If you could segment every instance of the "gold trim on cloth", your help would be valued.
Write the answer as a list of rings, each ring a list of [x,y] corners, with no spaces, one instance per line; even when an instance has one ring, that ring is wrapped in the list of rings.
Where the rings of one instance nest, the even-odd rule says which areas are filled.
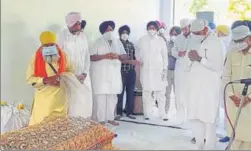
[[[49,117],[39,124],[30,126],[22,129],[18,131],[10,132],[1,135],[1,150],[62,150],[118,150],[112,147],[112,141],[115,136],[115,134],[107,129],[103,126],[96,122],[86,119],[79,117]]]

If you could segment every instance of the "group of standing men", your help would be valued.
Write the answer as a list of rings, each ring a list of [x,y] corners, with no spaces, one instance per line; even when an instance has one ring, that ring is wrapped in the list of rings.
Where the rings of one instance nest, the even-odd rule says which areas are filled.
[[[206,148],[212,149],[215,145],[216,135],[215,123],[218,112],[221,89],[222,74],[225,57],[223,51],[225,49],[221,41],[218,36],[209,30],[206,20],[193,20],[185,19],[181,20],[180,27],[173,27],[170,31],[170,40],[166,38],[164,24],[156,21],[150,21],[146,27],[148,34],[140,38],[134,46],[128,39],[130,32],[129,26],[125,25],[119,28],[119,33],[120,39],[117,39],[114,34],[115,24],[113,21],[105,21],[99,26],[99,30],[102,35],[93,45],[89,47],[83,30],[86,24],[82,19],[80,14],[76,12],[71,12],[66,17],[66,21],[67,27],[59,35],[57,41],[55,34],[49,31],[43,32],[40,37],[41,46],[36,52],[28,67],[27,76],[27,82],[35,88],[35,93],[30,124],[31,125],[39,123],[46,117],[52,115],[67,115],[67,107],[65,104],[66,97],[60,89],[60,74],[66,73],[70,73],[75,75],[82,85],[88,87],[89,91],[83,92],[87,95],[92,95],[92,98],[80,100],[80,104],[92,104],[87,106],[83,106],[83,110],[87,110],[94,109],[83,117],[91,117],[95,120],[103,124],[107,122],[115,126],[120,124],[115,121],[115,110],[117,106],[118,119],[123,113],[123,99],[124,91],[126,91],[126,113],[129,118],[136,119],[132,116],[134,97],[134,90],[136,78],[135,66],[140,66],[140,81],[142,86],[144,115],[145,120],[149,120],[152,115],[153,108],[156,100],[158,104],[160,119],[167,121],[167,115],[170,104],[170,94],[172,85],[175,86],[177,118],[182,125],[187,118],[191,123],[193,132],[199,149],[204,149],[204,139],[206,139]],[[244,49],[243,43],[245,43],[245,53],[229,53],[226,63],[228,80],[232,80],[238,78],[246,78],[250,77],[251,73],[250,69],[244,65],[251,64],[250,52],[251,44],[250,34],[246,33],[251,31],[241,26],[233,30],[233,39]],[[240,139],[239,143],[251,142],[248,137],[243,140],[241,135],[244,135],[243,130],[237,130],[237,135]],[[250,113],[250,98],[247,97],[245,105],[247,110],[245,114]],[[250,122],[250,118],[245,120],[245,115],[243,121],[240,125],[251,126]],[[234,102],[238,102],[238,96],[230,96]],[[238,55],[238,59],[231,57],[233,55]],[[235,87],[237,93],[241,89]],[[239,62],[239,66],[233,66]]]

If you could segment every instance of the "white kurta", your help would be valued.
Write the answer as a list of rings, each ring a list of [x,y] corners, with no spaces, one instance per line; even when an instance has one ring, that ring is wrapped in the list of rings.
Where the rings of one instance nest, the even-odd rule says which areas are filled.
[[[79,104],[76,104],[76,109],[82,108],[81,109],[83,110],[82,114],[86,114],[81,116],[86,117],[88,117],[92,115],[92,106],[93,102],[92,97],[92,89],[89,71],[90,67],[90,54],[88,50],[88,45],[86,36],[82,31],[79,36],[75,35],[74,35],[69,32],[68,28],[66,28],[58,34],[58,44],[68,55],[70,59],[70,60],[73,64],[75,70],[75,74],[78,76],[84,73],[88,75],[87,76],[83,84],[83,90],[85,90],[84,94],[86,94],[82,96],[85,96]]]
[[[93,86],[94,102],[93,119],[99,122],[110,121],[114,120],[114,118],[115,114],[114,114],[117,103],[117,94],[120,94],[122,92],[122,88],[121,65],[121,61],[117,59],[113,60],[103,59],[104,60],[96,61],[92,61],[91,64],[91,78]],[[96,41],[92,47],[91,51],[91,55],[102,55],[113,52],[119,55],[126,54],[123,45],[120,40],[116,39],[113,39],[111,45],[102,37]]]
[[[215,123],[216,118],[218,113],[218,108],[220,95],[221,81],[221,75],[223,68],[223,54],[222,52],[223,46],[219,38],[211,34],[204,40],[204,41],[201,45],[200,49],[197,50],[199,54],[202,58],[201,62],[193,62],[191,69],[188,75],[190,89],[189,87],[187,102],[188,100],[187,107],[187,113],[188,119],[193,119],[191,120],[197,119],[203,122],[210,123]]]
[[[174,74],[175,78],[175,95],[176,107],[177,121],[181,122],[181,123],[185,121],[185,118],[186,104],[188,84],[187,81],[188,81],[187,76],[187,72],[189,71],[191,62],[188,58],[188,55],[189,47],[191,44],[191,36],[186,37],[182,34],[180,34],[175,41],[174,46],[172,49],[172,55],[176,58],[177,58]],[[178,54],[181,51],[187,51],[186,55],[183,57],[179,57]]]
[[[149,37],[151,36],[146,35],[139,39],[139,40],[136,45],[136,49],[135,53],[136,59],[142,62],[143,64],[141,65],[140,72],[140,79],[142,86],[143,90],[152,91],[159,91],[164,90],[166,89],[166,85],[162,78],[163,69],[167,71],[168,62],[167,49],[165,42],[161,37],[157,36],[154,38]]]
[[[94,95],[101,94],[120,94],[122,91],[122,86],[121,67],[121,61],[116,59],[117,60],[113,60],[103,59],[104,60],[96,61],[92,61],[91,64],[91,76],[93,88],[93,93]],[[93,55],[103,55],[111,52],[115,53],[119,55],[126,54],[123,45],[120,40],[116,39],[114,39],[112,44],[110,47],[110,44],[101,37],[94,44],[91,49],[90,54]]]
[[[167,48],[165,42],[161,37],[157,36],[153,38],[147,35],[145,36],[144,36],[137,42],[136,47],[136,59],[142,62],[142,64],[140,68],[140,79],[143,91],[143,98],[144,114],[145,118],[149,118],[153,116],[153,111],[155,104],[155,100],[157,100],[158,104],[159,114],[162,119],[166,119],[165,104],[166,98],[165,94],[167,85],[165,80],[162,78],[163,70],[167,71],[168,61]]]

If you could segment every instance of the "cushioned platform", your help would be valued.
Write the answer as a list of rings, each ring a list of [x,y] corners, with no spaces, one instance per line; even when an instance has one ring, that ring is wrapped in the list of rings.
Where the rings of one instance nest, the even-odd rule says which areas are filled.
[[[23,149],[30,150],[116,150],[112,145],[112,141],[115,136],[115,134],[107,129],[103,126],[96,122],[79,117],[77,118],[54,117],[50,117],[45,119],[42,123],[28,127],[22,129],[18,131],[6,133],[1,136],[1,150],[25,150]]]

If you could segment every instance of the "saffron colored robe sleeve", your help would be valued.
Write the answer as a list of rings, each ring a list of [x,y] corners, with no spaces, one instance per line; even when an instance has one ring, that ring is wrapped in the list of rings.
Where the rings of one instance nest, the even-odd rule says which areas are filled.
[[[250,78],[251,74],[251,48],[248,53],[244,55],[241,51],[230,51],[227,56],[227,58],[225,64],[225,71],[223,75],[223,80],[224,78],[225,83],[236,80]],[[235,133],[236,133],[235,141],[242,141],[247,143],[251,143],[251,130],[250,132],[251,124],[251,102],[244,107],[242,109],[241,113]],[[240,97],[244,87],[244,84],[234,83],[236,84],[229,85],[226,94],[226,103],[227,107],[226,109],[232,124],[234,124],[238,109],[235,105],[233,101],[228,97],[234,94],[239,97]],[[227,125],[227,130],[228,136],[231,136],[232,130],[230,126],[229,121]],[[249,94],[247,94],[250,99],[251,96],[251,90],[249,86],[248,93]]]
[[[35,91],[32,108],[31,117],[29,125],[39,124],[44,118],[51,115],[60,116],[66,116],[66,97],[64,92],[60,91],[60,87],[45,85],[43,83],[43,78],[41,77],[36,77],[32,74],[34,74],[34,65],[35,55],[34,55],[28,66],[27,73],[27,77],[26,79],[28,84],[33,86],[35,90]],[[74,71],[73,67],[66,54],[65,53],[66,59],[66,73],[69,72],[73,73]],[[48,64],[46,64],[46,72],[48,76],[48,77],[52,76],[56,75],[55,74]],[[53,65],[55,69],[59,68],[57,63],[53,63]]]

